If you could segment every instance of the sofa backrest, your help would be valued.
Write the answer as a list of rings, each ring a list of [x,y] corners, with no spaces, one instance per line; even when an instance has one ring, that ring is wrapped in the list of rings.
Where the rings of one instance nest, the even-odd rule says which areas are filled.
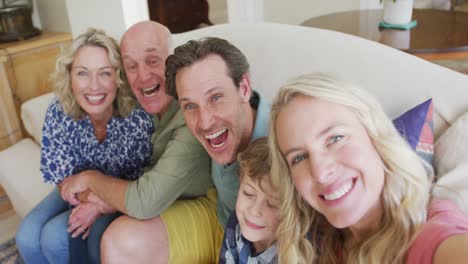
[[[408,54],[381,44],[338,32],[306,27],[269,23],[258,23],[256,24],[226,24],[212,26],[179,34],[173,34],[174,46],[186,43],[188,40],[211,36],[225,38],[241,49],[248,58],[251,66],[251,75],[253,88],[269,98],[273,98],[278,88],[289,78],[304,73],[320,71],[334,73],[367,89],[379,99],[389,116],[393,118],[429,98],[433,98],[434,104],[436,137],[460,115],[468,110],[468,76],[442,67]],[[41,139],[41,131],[46,109],[53,95],[50,93],[26,102],[22,107],[22,120],[28,132],[38,143]]]
[[[436,130],[436,135],[440,134],[443,129],[460,115],[468,110],[468,76],[442,67],[408,54],[381,44],[353,36],[337,32],[313,28],[271,23],[259,23],[255,24],[225,24],[208,27],[184,33],[173,35],[174,46],[185,43],[189,40],[212,36],[224,38],[236,45],[248,58],[251,66],[252,87],[271,99],[275,94],[277,90],[287,79],[300,74],[312,72],[325,72],[334,73],[367,89],[378,98],[383,105],[388,115],[393,118],[401,114],[406,110],[432,97],[434,101]]]
[[[51,92],[29,100],[22,104],[21,109],[21,118],[24,126],[26,130],[36,143],[40,144],[42,137],[42,128],[47,109],[49,104],[52,100],[55,95]]]

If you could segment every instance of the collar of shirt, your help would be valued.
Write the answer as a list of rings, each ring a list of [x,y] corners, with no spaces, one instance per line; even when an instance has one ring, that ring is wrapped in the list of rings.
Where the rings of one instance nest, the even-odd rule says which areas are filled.
[[[257,93],[259,92],[253,91],[253,98],[250,103],[253,109],[258,102],[256,118],[253,131],[251,135],[250,143],[251,142],[260,137],[267,136],[268,132],[269,116],[271,106],[267,100],[261,96]],[[238,166],[237,161],[234,161],[228,164],[220,164],[216,162],[216,161],[212,159],[212,165],[217,167],[221,170],[228,170],[232,168],[237,168]]]
[[[157,114],[153,115],[154,125],[155,128],[159,127],[157,126],[165,127],[170,121],[177,112],[179,110],[179,106],[177,101],[175,100],[173,100],[170,104],[167,111],[159,118]]]

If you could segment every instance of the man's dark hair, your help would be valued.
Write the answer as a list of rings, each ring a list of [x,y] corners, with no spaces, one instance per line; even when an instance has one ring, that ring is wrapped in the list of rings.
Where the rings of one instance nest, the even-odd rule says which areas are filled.
[[[167,93],[177,99],[178,99],[175,82],[177,72],[181,69],[192,65],[195,63],[200,61],[210,55],[219,55],[224,61],[226,63],[228,74],[237,88],[241,82],[243,75],[249,72],[249,64],[244,54],[237,48],[226,40],[213,37],[209,37],[198,40],[191,40],[175,49],[173,54],[168,57],[166,61],[166,79],[165,84]]]

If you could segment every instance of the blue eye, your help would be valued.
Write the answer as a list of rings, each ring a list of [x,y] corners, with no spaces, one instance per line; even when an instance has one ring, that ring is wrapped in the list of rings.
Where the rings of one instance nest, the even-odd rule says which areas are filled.
[[[197,107],[193,104],[185,104],[183,108],[185,109],[183,110],[192,110],[196,108]]]
[[[291,162],[291,165],[294,165],[302,161],[303,159],[304,161],[307,157],[307,155],[305,154],[301,154],[299,155],[294,157]]]
[[[219,94],[217,94],[211,97],[211,101],[213,102],[217,101],[223,97]]]
[[[342,135],[335,135],[330,138],[330,143],[328,144],[332,144],[338,142],[344,138],[344,136]]]

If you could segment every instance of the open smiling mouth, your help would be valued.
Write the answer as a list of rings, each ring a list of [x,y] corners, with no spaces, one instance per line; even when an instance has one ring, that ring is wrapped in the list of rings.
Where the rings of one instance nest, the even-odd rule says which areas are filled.
[[[156,84],[158,85],[151,87],[142,89],[143,96],[148,97],[152,96],[159,92],[160,88],[160,84]]]
[[[318,195],[323,199],[324,199],[328,201],[332,201],[337,200],[343,197],[351,191],[356,181],[356,179],[353,179],[336,190],[330,193],[323,195]]]
[[[225,144],[227,140],[228,133],[228,129],[225,128],[209,135],[204,136],[207,141],[212,148],[219,148],[225,145]]]
[[[93,104],[98,104],[104,101],[104,100],[106,96],[103,94],[99,95],[85,95],[86,100],[90,103]]]

